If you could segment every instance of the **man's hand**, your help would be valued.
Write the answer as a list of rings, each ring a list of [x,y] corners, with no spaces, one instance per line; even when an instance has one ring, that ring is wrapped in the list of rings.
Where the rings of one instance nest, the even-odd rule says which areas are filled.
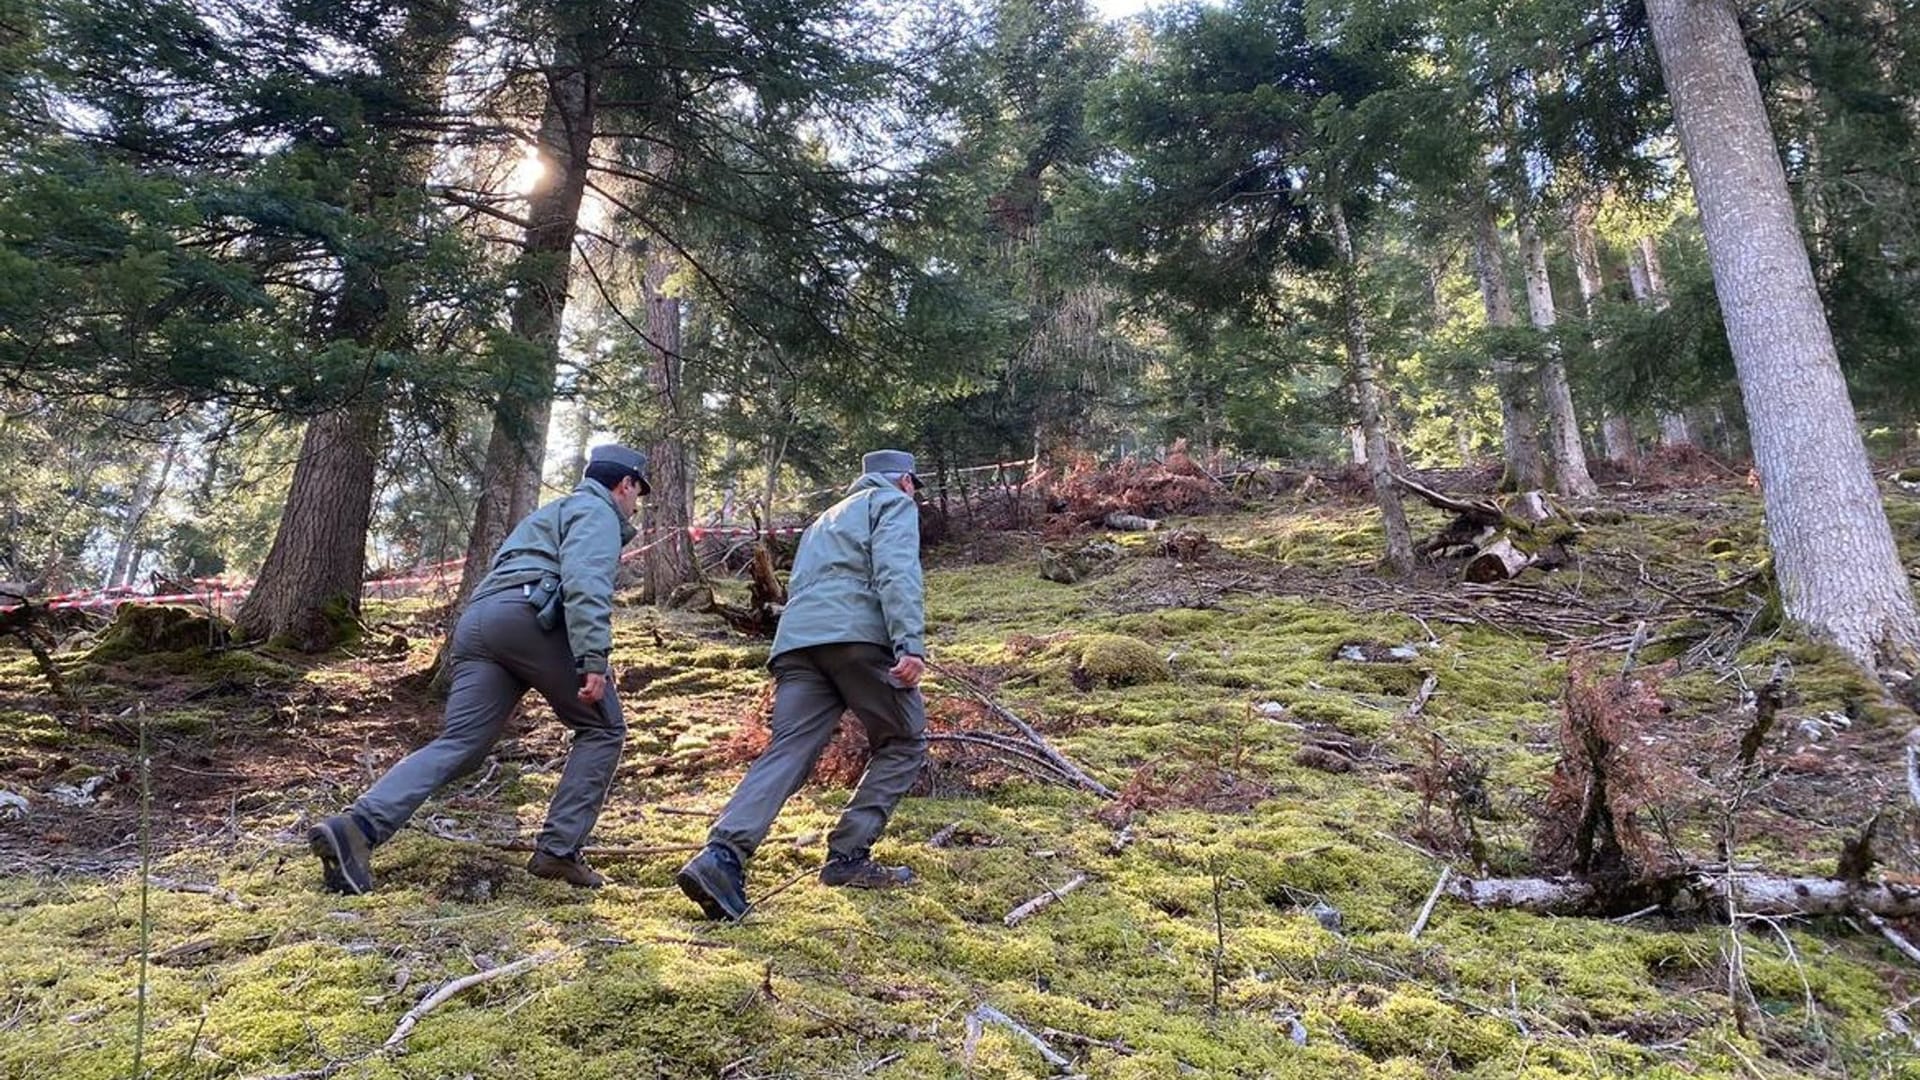
[[[889,675],[903,688],[913,688],[919,685],[925,670],[925,662],[922,658],[911,655],[903,655],[889,671]]]
[[[606,676],[599,672],[584,673],[578,696],[582,702],[591,705],[597,705],[604,697],[606,693]]]

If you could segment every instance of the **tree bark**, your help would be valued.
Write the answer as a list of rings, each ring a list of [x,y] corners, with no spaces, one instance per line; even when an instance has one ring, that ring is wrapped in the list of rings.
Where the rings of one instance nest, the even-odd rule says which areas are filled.
[[[370,388],[362,402],[318,415],[307,426],[274,541],[257,582],[242,605],[235,622],[247,638],[276,640],[305,651],[323,651],[346,637],[359,613],[373,494],[385,424],[383,395]]]
[[[1500,485],[1503,490],[1531,490],[1545,485],[1544,469],[1538,440],[1532,388],[1515,364],[1497,357],[1492,363],[1501,409],[1505,472]],[[1491,202],[1483,201],[1478,210],[1475,232],[1475,268],[1489,327],[1510,328],[1517,324],[1495,209]]]
[[[1574,207],[1570,223],[1570,244],[1584,313],[1591,321],[1596,315],[1606,285],[1594,225],[1596,208],[1592,201],[1583,200]],[[1601,430],[1604,451],[1608,460],[1628,470],[1636,468],[1638,455],[1630,420],[1609,408],[1603,408]],[[1602,344],[1597,337],[1592,341],[1596,350]]]
[[[698,580],[699,571],[688,527],[692,524],[690,475],[683,432],[681,307],[679,298],[667,293],[667,282],[679,264],[663,244],[651,244],[643,274],[648,318],[648,385],[655,399],[659,425],[649,443],[650,492],[645,511],[648,550],[645,568],[645,592],[653,603],[664,605],[680,586]]]
[[[1908,661],[1920,650],[1920,619],[1866,455],[1736,12],[1728,0],[1648,0],[1649,18],[1700,210],[1707,249],[1746,408],[1784,613],[1868,667],[1895,656]]]
[[[309,420],[274,539],[256,584],[235,618],[246,637],[279,640],[306,651],[325,651],[347,636],[359,613],[374,489],[386,435],[386,385],[369,381],[353,402]],[[382,66],[401,94],[429,108],[441,101],[454,41],[464,27],[458,5],[444,0],[419,0],[408,7],[406,22]],[[341,291],[329,324],[329,338],[376,348],[399,336],[405,301],[383,283],[376,266],[343,256]],[[371,212],[426,183],[433,164],[431,149],[399,150],[396,137],[386,159],[373,162],[366,180],[365,203]]]
[[[564,33],[557,44],[558,60],[548,74],[548,93],[542,115],[538,151],[544,169],[528,197],[527,222],[513,276],[518,287],[510,311],[510,333],[515,347],[503,354],[502,374],[457,603],[461,607],[490,566],[493,556],[511,528],[538,505],[559,354],[559,335],[568,299],[572,256],[587,179],[597,100],[597,73],[584,61],[577,41]]]
[[[1589,473],[1565,365],[1552,342],[1547,343],[1552,354],[1541,370],[1541,394],[1548,413],[1549,450],[1555,491],[1566,496],[1593,496],[1598,490]],[[1551,286],[1545,240],[1531,217],[1522,217],[1520,226],[1530,318],[1535,328],[1547,333],[1557,324],[1557,312]]]
[[[1392,477],[1392,457],[1382,408],[1377,369],[1370,347],[1359,287],[1357,262],[1347,222],[1337,195],[1328,194],[1327,213],[1341,261],[1338,287],[1344,325],[1344,336],[1355,401],[1359,414],[1359,427],[1364,436],[1365,462],[1384,527],[1388,564],[1401,576],[1409,576],[1414,570],[1413,542],[1399,490]]]

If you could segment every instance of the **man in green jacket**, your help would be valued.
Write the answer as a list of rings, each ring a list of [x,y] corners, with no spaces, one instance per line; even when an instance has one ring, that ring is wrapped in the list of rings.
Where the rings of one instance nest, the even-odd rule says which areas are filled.
[[[910,869],[876,864],[869,854],[898,801],[910,790],[925,760],[927,747],[924,703],[918,686],[924,670],[924,610],[914,458],[903,451],[885,450],[864,455],[861,475],[843,499],[816,519],[802,536],[769,663],[776,685],[769,746],[750,768],[710,833],[706,848],[682,868],[675,880],[710,918],[738,920],[745,915],[744,866],[766,836],[781,807],[805,781],[849,708],[864,724],[871,752],[869,764],[828,843],[828,859],[819,877],[827,885],[882,889],[912,881]]]
[[[571,494],[538,508],[510,532],[457,624],[451,639],[451,687],[442,735],[395,765],[345,813],[326,818],[309,831],[309,846],[322,863],[324,886],[334,892],[359,895],[373,889],[370,852],[393,835],[431,794],[484,761],[527,688],[537,689],[575,736],[528,869],[533,875],[596,888],[606,883],[579,855],[599,815],[621,755],[626,727],[607,661],[612,641],[612,597],[621,550],[636,532],[629,521],[648,489],[645,454],[612,444],[593,448],[583,478]]]

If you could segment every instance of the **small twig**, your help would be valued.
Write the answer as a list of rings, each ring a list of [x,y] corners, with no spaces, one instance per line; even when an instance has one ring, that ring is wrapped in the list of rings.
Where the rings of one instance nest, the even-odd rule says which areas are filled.
[[[760,897],[749,902],[748,907],[749,912],[757,909],[787,890],[807,876],[819,872],[812,867],[798,872],[781,884]]]
[[[953,822],[941,828],[928,839],[927,846],[934,848],[943,848],[948,846],[960,828],[960,822]]]
[[[655,805],[654,810],[659,813],[663,814],[703,818],[710,819],[717,816],[717,811],[678,807],[665,805]]]
[[[1443,865],[1435,885],[1426,900],[1409,932],[1409,939],[1417,941],[1427,925],[1437,901],[1442,894],[1451,874],[1451,866]]]
[[[1216,936],[1216,944],[1210,959],[1211,975],[1210,1016],[1217,1018],[1219,1013],[1219,1002],[1223,979],[1222,972],[1225,951],[1220,872],[1217,861],[1211,869],[1212,887],[1212,905]]]
[[[1130,820],[1115,836],[1110,845],[1109,854],[1117,855],[1123,852],[1130,846],[1134,839],[1134,825]]]
[[[641,846],[589,846],[579,849],[578,854],[583,857],[615,860],[622,859],[638,859],[703,850],[707,845],[702,842],[667,845]],[[538,849],[534,841],[516,840],[504,842],[491,842],[483,845],[496,850],[519,853],[532,853]],[[795,837],[770,837],[766,843],[791,842]]]
[[[450,981],[432,992],[403,1016],[392,1033],[380,1048],[385,1052],[400,1047],[412,1033],[417,1024],[434,1009],[471,987],[503,978],[515,976],[552,962],[573,952],[574,948],[539,953],[506,965],[478,972]]]
[[[1637,920],[1648,915],[1654,914],[1663,910],[1663,905],[1655,904],[1625,915],[1614,917],[1608,921],[1623,925]]]
[[[1089,878],[1081,872],[1057,889],[1050,889],[1020,905],[1008,913],[1004,919],[1005,925],[1009,927],[1015,926],[1084,885]]]

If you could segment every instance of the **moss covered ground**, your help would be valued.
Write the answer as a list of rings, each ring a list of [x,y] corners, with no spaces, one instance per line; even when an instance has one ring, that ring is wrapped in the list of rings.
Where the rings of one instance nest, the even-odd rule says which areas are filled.
[[[614,884],[589,894],[527,877],[518,857],[485,845],[535,831],[565,743],[542,707],[530,704],[486,772],[451,787],[374,860],[381,888],[361,899],[326,896],[299,838],[379,768],[433,731],[433,706],[401,686],[432,647],[311,662],[251,653],[74,668],[87,710],[46,697],[21,653],[0,655],[0,786],[29,796],[28,815],[0,823],[0,1077],[133,1076],[140,964],[140,876],[128,863],[139,787],[128,740],[142,700],[157,759],[144,1072],[169,1077],[1017,1077],[1054,1072],[1020,1037],[992,1024],[970,1034],[969,1013],[988,1003],[1044,1037],[1082,1075],[1102,1077],[1920,1077],[1920,974],[1881,940],[1836,921],[1756,924],[1736,934],[1709,918],[1610,921],[1475,910],[1443,899],[1417,941],[1408,932],[1444,861],[1473,873],[1411,781],[1433,736],[1484,773],[1476,825],[1494,870],[1526,871],[1565,688],[1565,650],[1515,627],[1422,621],[1341,601],[1336,575],[1370,572],[1378,524],[1363,505],[1265,507],[1193,522],[1220,545],[1206,565],[1175,568],[1138,540],[1109,572],[1070,586],[1040,580],[1036,542],[983,565],[929,558],[929,613],[936,658],[981,677],[1070,756],[1129,798],[1132,843],[1115,848],[1123,815],[1094,797],[988,769],[904,802],[876,856],[913,865],[918,884],[886,895],[829,890],[811,880],[844,789],[812,786],[798,794],[750,871],[749,895],[769,897],[738,927],[703,922],[670,882],[682,854],[601,862]],[[742,768],[728,743],[762,698],[766,650],[702,616],[624,610],[616,650],[633,738],[596,842],[654,846],[696,844]],[[1793,659],[1794,692],[1740,853],[1785,870],[1828,871],[1841,839],[1879,807],[1888,872],[1911,872],[1915,820],[1899,808],[1895,778],[1821,769],[1827,755],[1895,746],[1909,721],[1823,651],[1775,634],[1745,643],[1734,668],[1756,685],[1784,651]],[[1758,524],[1751,502],[1723,492],[1713,516],[1638,511],[1589,541],[1633,547],[1677,567],[1757,562]],[[1705,785],[1742,725],[1737,681],[1706,668],[1671,673],[1665,749]],[[550,950],[553,962],[470,990],[426,1016],[401,1053],[374,1053],[425,991],[448,980]],[[1128,604],[1183,574],[1253,587],[1195,590],[1191,607]],[[110,777],[91,808],[55,811],[52,786],[90,773]],[[1081,873],[1088,883],[1012,929],[1008,911]],[[1301,752],[1330,738],[1347,748],[1353,767],[1331,772]],[[1740,952],[1754,1008],[1735,1010],[1727,956]],[[1415,728],[1403,714],[1428,674],[1438,687]],[[1894,513],[1910,552],[1920,545],[1920,512]],[[1800,720],[1850,718],[1810,746]],[[76,820],[108,821],[82,846]]]

